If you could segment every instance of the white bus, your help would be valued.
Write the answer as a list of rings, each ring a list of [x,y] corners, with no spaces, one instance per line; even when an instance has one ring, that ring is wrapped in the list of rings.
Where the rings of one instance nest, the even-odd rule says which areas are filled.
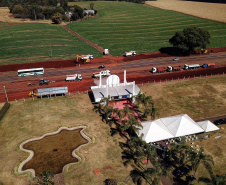
[[[22,76],[35,75],[44,74],[44,68],[33,68],[29,69],[24,69],[18,70],[18,76]]]

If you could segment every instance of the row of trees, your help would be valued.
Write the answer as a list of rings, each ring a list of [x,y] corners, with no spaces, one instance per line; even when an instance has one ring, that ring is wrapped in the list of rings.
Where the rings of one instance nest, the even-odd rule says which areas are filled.
[[[192,180],[196,179],[200,182],[204,182],[208,184],[223,185],[226,181],[226,174],[222,175],[215,175],[213,171],[213,164],[214,166],[213,158],[209,155],[205,154],[203,147],[197,152],[187,145],[184,140],[179,144],[171,144],[170,149],[159,147],[154,145],[150,145],[143,141],[142,137],[137,137],[135,133],[141,125],[134,113],[134,109],[131,109],[128,105],[122,110],[113,107],[110,98],[104,98],[99,105],[95,106],[94,110],[102,115],[102,120],[106,122],[110,126],[112,135],[118,134],[122,137],[126,139],[126,143],[120,142],[120,146],[122,149],[122,158],[125,166],[131,165],[134,169],[130,171],[130,176],[135,184],[139,185],[145,182],[148,184],[160,184],[161,176],[169,176],[170,173],[182,166],[189,165],[191,166],[190,170],[186,178],[179,177],[172,179],[176,182],[183,184],[191,184]],[[139,93],[135,98],[136,100],[134,106],[135,110],[138,114],[140,119],[144,120],[149,117],[153,119],[157,112],[152,97]],[[198,168],[205,168],[209,172],[209,176],[196,178]],[[106,185],[110,182],[117,182],[109,179],[105,181]]]

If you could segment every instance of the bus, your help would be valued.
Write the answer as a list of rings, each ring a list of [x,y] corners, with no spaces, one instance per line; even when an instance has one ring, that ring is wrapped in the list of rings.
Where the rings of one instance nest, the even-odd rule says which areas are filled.
[[[33,68],[29,69],[24,69],[18,70],[18,76],[24,76],[35,75],[44,74],[44,68]]]

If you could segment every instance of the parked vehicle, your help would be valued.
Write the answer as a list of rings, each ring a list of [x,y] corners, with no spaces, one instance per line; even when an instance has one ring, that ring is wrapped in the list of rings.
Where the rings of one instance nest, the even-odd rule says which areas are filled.
[[[180,71],[181,70],[181,66],[168,66],[166,70],[167,72],[176,71]]]
[[[76,55],[76,62],[81,63],[89,63],[92,59],[93,61],[93,55],[87,54],[89,55]]]
[[[49,83],[49,81],[48,80],[40,79],[39,83],[40,87],[42,85],[48,85]]]
[[[18,73],[17,71],[18,76],[22,76],[37,75],[44,74],[44,68],[33,68],[29,69],[24,69],[18,70]]]
[[[98,67],[98,69],[102,69],[106,67],[102,64],[102,65]]]
[[[164,67],[158,67],[160,68],[153,67],[151,71],[153,73],[164,73],[167,69]]]
[[[215,125],[219,125],[224,124],[226,123],[226,118],[222,118],[224,119],[215,120],[214,123]]]
[[[106,71],[96,72],[98,73],[93,73],[93,77],[96,78],[100,77],[101,75],[101,77],[110,76],[111,75],[110,70],[104,70]]]
[[[213,67],[215,66],[215,63],[207,63],[209,64],[205,63],[202,65],[202,68]]]
[[[65,81],[69,82],[76,81],[81,81],[82,79],[82,75],[80,74],[75,74],[73,75],[67,75]]]
[[[49,97],[56,95],[54,96],[61,95],[66,95],[67,92],[68,94],[68,87],[51,87],[53,88],[48,88],[36,89],[32,89],[34,90],[30,92],[29,95],[31,97],[39,97],[41,98],[47,96],[51,96]]]
[[[184,68],[186,70],[197,69],[201,66],[198,64],[188,64],[190,65],[186,64],[185,63]]]
[[[130,52],[125,52],[124,55],[125,57],[134,56],[136,55],[136,51],[128,51]]]
[[[177,57],[172,60],[176,61],[181,60],[179,59],[181,58]]]

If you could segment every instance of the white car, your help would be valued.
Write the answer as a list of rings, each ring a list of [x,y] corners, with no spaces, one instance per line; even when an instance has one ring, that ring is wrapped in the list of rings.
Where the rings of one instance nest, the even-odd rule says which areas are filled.
[[[179,59],[181,58],[177,57],[172,60],[176,61],[181,60]]]

